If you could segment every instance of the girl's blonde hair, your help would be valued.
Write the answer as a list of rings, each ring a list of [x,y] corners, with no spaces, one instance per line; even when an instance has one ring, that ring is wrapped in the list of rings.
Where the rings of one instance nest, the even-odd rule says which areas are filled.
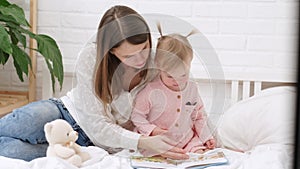
[[[193,52],[192,47],[187,38],[191,35],[195,34],[196,32],[195,30],[191,31],[187,36],[185,36],[178,34],[173,34],[163,35],[161,30],[161,26],[158,22],[157,26],[160,34],[162,36],[158,39],[156,51],[155,61],[156,65],[157,63],[158,69],[168,72],[177,68],[182,65],[189,63],[192,60],[193,56]]]
[[[119,66],[121,62],[112,52],[110,52],[113,48],[117,48],[125,41],[131,44],[135,45],[144,43],[148,41],[151,49],[151,39],[150,30],[146,22],[141,15],[140,15],[134,10],[128,7],[124,6],[115,6],[106,11],[99,24],[97,35],[97,53],[96,64],[94,74],[94,85],[95,93],[101,100],[105,106],[113,101],[113,94],[119,94],[121,86],[112,86],[112,78],[120,78],[116,81],[120,81],[122,75],[117,75],[116,71]],[[145,69],[138,74],[143,78],[146,78],[147,70]],[[149,56],[148,63],[150,60]]]

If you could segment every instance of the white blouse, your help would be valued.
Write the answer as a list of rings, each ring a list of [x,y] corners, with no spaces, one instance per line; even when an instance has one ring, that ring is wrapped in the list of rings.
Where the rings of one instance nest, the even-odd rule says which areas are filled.
[[[118,150],[116,148],[123,148],[137,150],[138,141],[140,134],[125,129],[120,126],[129,120],[132,110],[133,98],[136,96],[137,92],[145,86],[146,81],[137,86],[129,92],[123,90],[119,96],[113,100],[111,104],[107,106],[107,114],[105,114],[104,107],[102,103],[94,93],[93,80],[94,67],[96,62],[96,50],[95,35],[86,45],[80,53],[76,63],[76,70],[77,85],[61,99],[75,120],[80,126],[95,145],[110,151]]]

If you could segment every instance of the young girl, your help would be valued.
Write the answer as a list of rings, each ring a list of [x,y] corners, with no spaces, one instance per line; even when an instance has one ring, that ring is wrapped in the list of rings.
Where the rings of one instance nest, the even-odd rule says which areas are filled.
[[[158,26],[161,36],[158,41],[155,62],[160,72],[158,77],[154,80],[146,85],[144,89],[140,91],[135,100],[135,106],[131,118],[138,132],[146,136],[165,135],[177,141],[176,146],[184,149],[189,152],[201,153],[208,149],[213,149],[215,146],[215,142],[207,125],[207,121],[202,100],[199,95],[196,83],[189,80],[189,72],[191,63],[193,56],[193,52],[187,38],[192,32],[186,37],[178,34],[172,34],[163,36],[161,32],[160,26]],[[143,151],[144,155],[149,153],[147,151]]]
[[[35,158],[46,156],[47,143],[43,129],[46,123],[56,119],[63,119],[69,122],[75,130],[79,133],[78,144],[84,146],[95,145],[103,148],[111,152],[115,152],[125,148],[135,150],[140,149],[144,149],[163,156],[176,159],[184,159],[188,158],[184,150],[173,146],[170,139],[160,136],[153,136],[149,137],[141,135],[131,131],[133,127],[130,121],[131,109],[131,101],[139,90],[152,78],[152,73],[146,70],[151,63],[150,51],[151,45],[151,40],[150,31],[147,24],[141,15],[129,7],[123,6],[115,6],[106,11],[100,22],[96,39],[92,39],[84,48],[80,53],[77,62],[76,72],[77,84],[67,95],[59,99],[53,98],[45,100],[34,102],[17,109],[0,119],[0,156],[23,159],[29,161]]]

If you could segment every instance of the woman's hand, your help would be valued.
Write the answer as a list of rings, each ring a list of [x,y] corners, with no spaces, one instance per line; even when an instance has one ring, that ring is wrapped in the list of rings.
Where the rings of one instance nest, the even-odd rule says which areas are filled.
[[[184,160],[189,158],[189,156],[185,153],[187,152],[182,149],[174,146],[174,147],[167,151],[167,152],[160,154],[163,158],[164,157],[169,158],[177,160]]]
[[[173,146],[175,142],[169,139],[165,136],[159,135],[156,136],[141,136],[138,143],[138,148],[146,150],[151,153],[146,155],[150,156],[159,155],[165,157],[179,160],[188,159],[189,157],[183,149]]]
[[[162,129],[158,127],[155,127],[151,133],[151,137],[152,136],[160,135],[167,132],[167,130]]]

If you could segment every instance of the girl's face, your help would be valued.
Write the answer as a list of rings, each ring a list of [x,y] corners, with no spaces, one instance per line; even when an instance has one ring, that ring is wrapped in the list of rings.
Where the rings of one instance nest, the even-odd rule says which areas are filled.
[[[184,89],[186,85],[188,80],[189,80],[189,68],[187,69],[182,68],[181,70],[179,67],[179,70],[175,71],[169,73],[161,70],[160,77],[165,86],[174,91],[180,91]]]
[[[112,53],[124,64],[130,67],[132,67],[136,69],[140,69],[144,67],[146,63],[150,53],[150,43],[151,42],[147,41],[141,44],[133,45],[126,41],[124,41],[120,46],[111,50],[111,54]]]

